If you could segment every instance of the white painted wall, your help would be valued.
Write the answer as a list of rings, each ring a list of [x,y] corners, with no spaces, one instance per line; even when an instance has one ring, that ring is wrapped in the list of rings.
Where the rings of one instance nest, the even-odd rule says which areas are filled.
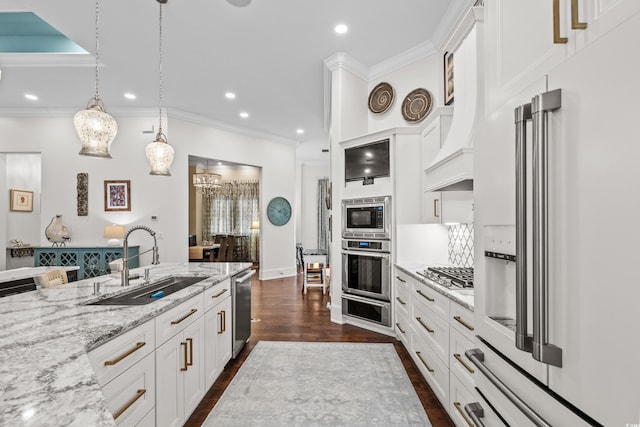
[[[0,118],[0,139],[5,153],[40,152],[42,156],[41,214],[39,228],[39,244],[49,245],[43,231],[53,216],[61,213],[65,222],[71,229],[71,246],[105,244],[103,226],[114,223],[130,226],[140,224],[149,226],[157,233],[161,262],[186,262],[188,258],[188,155],[215,158],[262,167],[262,178],[261,200],[268,200],[278,195],[293,200],[295,152],[294,146],[232,133],[176,119],[169,119],[165,132],[176,153],[170,177],[151,176],[144,149],[154,135],[141,133],[157,125],[157,117],[117,117],[119,131],[111,150],[113,159],[109,160],[79,156],[80,143],[73,128],[72,117],[51,117],[46,118]],[[295,245],[293,220],[282,228],[267,224],[265,213],[262,218],[261,278],[279,277],[295,275]],[[131,180],[131,212],[104,212],[104,180]],[[76,177],[78,172],[89,172],[89,215],[81,218],[76,213]],[[141,230],[130,235],[130,244],[140,244],[142,250],[151,249],[152,239]],[[142,256],[142,264],[150,264],[150,256]],[[152,214],[158,217],[158,221],[151,221]]]

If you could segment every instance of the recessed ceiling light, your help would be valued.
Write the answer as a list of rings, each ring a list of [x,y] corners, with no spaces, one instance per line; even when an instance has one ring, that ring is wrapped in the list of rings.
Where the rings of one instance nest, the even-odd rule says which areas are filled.
[[[132,100],[136,99],[136,95],[131,93],[126,93],[125,92],[124,97],[130,100]]]
[[[226,92],[225,95],[226,98],[229,99],[234,99],[236,98],[236,94],[232,92]]]
[[[34,101],[39,99],[38,98],[36,95],[35,95],[27,93],[24,96],[26,99]]]
[[[218,165],[221,166],[224,164],[222,162],[218,162]]]
[[[347,25],[343,24],[338,24],[334,29],[335,33],[340,34],[345,34],[348,30],[348,29]]]
[[[304,134],[304,130],[302,129],[297,129],[296,132],[298,134]]]
[[[367,174],[371,173],[371,169],[367,168],[365,170],[364,168],[364,173]]]
[[[240,114],[239,114],[241,118],[245,118],[245,119],[249,117],[249,114],[248,113],[243,111],[244,112],[240,112]]]

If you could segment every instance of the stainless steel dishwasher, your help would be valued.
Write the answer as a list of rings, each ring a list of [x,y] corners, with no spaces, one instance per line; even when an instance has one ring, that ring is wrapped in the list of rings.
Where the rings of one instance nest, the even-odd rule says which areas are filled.
[[[231,280],[232,309],[233,311],[233,345],[232,358],[236,357],[249,339],[251,334],[251,277],[255,274],[255,270],[250,270],[244,274],[233,276]]]

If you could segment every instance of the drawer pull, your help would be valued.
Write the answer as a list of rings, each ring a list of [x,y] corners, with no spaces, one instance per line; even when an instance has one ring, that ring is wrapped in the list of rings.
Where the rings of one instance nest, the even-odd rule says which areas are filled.
[[[226,332],[226,311],[224,310],[222,310],[223,323],[222,332]]]
[[[104,366],[111,366],[116,364],[136,351],[143,347],[146,343],[144,342],[137,342],[135,346],[131,349],[119,356],[115,359],[111,360],[108,360],[104,362]]]
[[[192,366],[193,364],[193,339],[191,338],[187,338],[186,341],[188,342],[189,346],[189,359],[187,362],[187,366]]]
[[[553,0],[553,40],[554,44],[566,44],[568,40],[566,37],[560,37],[560,0]]]
[[[462,320],[460,316],[453,316],[453,318],[467,328],[468,330],[473,331],[474,331],[474,327],[470,325],[463,320]]]
[[[217,298],[224,294],[224,293],[228,291],[228,289],[226,288],[222,290],[222,291],[217,294],[212,296],[213,299]]]
[[[398,297],[396,297],[396,300],[402,305],[406,305],[406,302],[405,302],[401,299]]]
[[[462,358],[460,354],[453,354],[454,358],[460,362],[472,375],[475,371],[475,370],[467,365],[467,364]]]
[[[405,283],[406,283],[406,280],[405,280],[398,276],[396,276],[396,280],[397,278],[400,282]]]
[[[432,298],[424,294],[423,294],[421,290],[416,290],[416,292],[422,296],[424,298],[431,302],[433,302],[436,300]]]
[[[136,395],[123,406],[116,412],[113,414],[114,420],[117,419],[130,407],[140,398],[146,393],[146,389],[141,389],[137,390]]]
[[[434,371],[424,360],[421,355],[421,352],[419,351],[417,351],[415,352],[420,360],[429,372],[433,373]]]
[[[191,309],[190,312],[181,318],[177,320],[171,321],[171,325],[175,325],[180,323],[190,316],[197,312],[197,309],[193,308],[195,309]]]
[[[188,352],[187,343],[185,342],[181,342],[180,344],[184,349],[184,355],[183,353],[184,359],[184,363],[183,367],[180,368],[181,371],[187,371],[188,367],[188,361],[187,363],[188,357]]]
[[[572,29],[586,29],[587,27],[587,23],[579,21],[578,0],[572,0],[571,6],[572,24]]]
[[[474,427],[474,425],[463,410],[462,410],[460,402],[453,402],[453,404],[456,409],[463,418],[468,425],[470,427]]]
[[[398,329],[402,334],[406,334],[406,331],[402,329],[399,323],[396,323],[396,325]]]
[[[416,317],[415,319],[430,333],[434,333],[434,330],[427,326],[421,319],[421,317]]]

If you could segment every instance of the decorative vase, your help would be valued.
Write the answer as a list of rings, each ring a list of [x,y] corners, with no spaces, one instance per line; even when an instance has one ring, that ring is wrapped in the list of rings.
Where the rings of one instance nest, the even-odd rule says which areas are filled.
[[[52,246],[65,246],[65,243],[70,240],[70,231],[68,227],[62,223],[62,215],[56,215],[51,221],[49,225],[45,228],[45,234],[48,240],[52,242]]]

